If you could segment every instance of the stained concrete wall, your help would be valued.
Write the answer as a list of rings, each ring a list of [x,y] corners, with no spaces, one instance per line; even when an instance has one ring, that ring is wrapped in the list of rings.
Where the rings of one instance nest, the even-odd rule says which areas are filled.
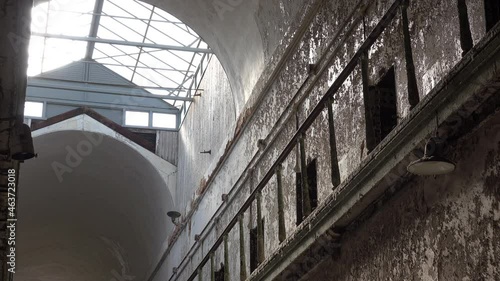
[[[195,98],[179,132],[179,142],[178,185],[182,191],[178,193],[176,200],[180,203],[181,210],[185,215],[191,210],[196,200],[204,191],[208,177],[215,169],[218,161],[225,152],[226,146],[234,134],[237,113],[235,101],[225,72],[218,60],[214,56],[207,69],[207,74],[199,87],[204,90],[201,96]]]
[[[341,256],[327,260],[307,276],[304,280],[493,280],[500,280],[500,238],[500,156],[500,114],[498,114],[486,122],[478,129],[461,139],[455,147],[452,157],[458,164],[456,172],[452,174],[435,178],[431,177],[417,177],[409,183],[395,196],[377,210],[375,214],[357,228],[343,234]]]
[[[172,273],[172,267],[182,266],[176,280],[184,280],[203,257],[256,185],[262,178],[295,131],[296,126],[294,106],[298,105],[298,120],[302,122],[341,71],[392,2],[388,1],[361,1],[365,4],[369,3],[364,16],[361,12],[355,13],[353,18],[347,18],[357,3],[346,1],[325,1],[315,11],[315,16],[300,23],[307,27],[303,35],[293,42],[297,44],[290,53],[275,53],[284,57],[284,64],[262,94],[262,102],[251,111],[242,113],[245,126],[235,126],[242,131],[233,142],[230,150],[217,170],[208,186],[199,185],[204,193],[199,197],[201,201],[192,200],[198,196],[187,190],[194,190],[192,179],[189,184],[178,182],[179,187],[186,188],[187,194],[194,204],[183,210],[186,215],[192,211],[186,226],[170,249],[167,259],[155,280],[161,280]],[[462,51],[459,43],[458,12],[454,1],[426,1],[412,1],[409,9],[410,29],[419,92],[422,97],[460,60]],[[334,110],[340,171],[342,180],[347,179],[366,156],[364,108],[361,79],[361,70],[358,66],[335,96]],[[399,119],[406,117],[409,112],[401,19],[399,13],[369,52],[369,83],[377,83],[382,68],[395,67],[398,114]],[[308,159],[318,158],[318,172],[319,201],[332,191],[329,156],[327,115],[325,110],[307,133],[306,146]],[[266,219],[265,233],[266,253],[272,252],[277,246],[277,211],[274,178],[263,190],[263,214]],[[295,175],[296,159],[293,153],[284,163],[285,208],[286,228],[288,234],[296,229],[295,195]],[[468,1],[472,33],[476,44],[484,34],[484,19],[481,0]],[[309,64],[318,62],[326,66],[326,72],[314,76],[308,72]],[[195,167],[179,167],[180,171],[186,169],[180,179],[199,173]],[[245,229],[248,233],[250,212],[255,221],[255,206],[245,214]],[[230,235],[233,257],[237,236],[233,230]],[[267,151],[258,148],[257,143],[260,138],[267,142]],[[229,192],[230,202],[223,206],[221,196]],[[195,241],[194,236],[201,233],[207,227],[200,244]],[[304,83],[312,88],[310,93],[305,93],[301,87]],[[193,158],[185,158],[198,165],[199,157],[192,154]],[[215,222],[209,220],[213,215],[219,219]],[[222,260],[218,249],[217,264]],[[250,177],[248,167],[255,167]],[[216,158],[206,164],[212,166]],[[193,117],[198,109],[192,108]],[[202,171],[213,171],[205,167]],[[324,58],[332,56],[329,62]],[[180,198],[183,203],[188,198]],[[234,274],[235,265],[231,264]],[[209,134],[204,137],[209,141]]]
[[[167,161],[173,164],[173,165],[177,165],[178,161],[178,155],[179,151],[178,146],[178,139],[179,135],[178,132],[170,131],[157,131],[156,150],[156,154]]]

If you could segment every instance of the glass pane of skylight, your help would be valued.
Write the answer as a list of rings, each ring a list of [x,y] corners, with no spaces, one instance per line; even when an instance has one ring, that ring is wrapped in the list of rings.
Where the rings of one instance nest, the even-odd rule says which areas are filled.
[[[56,69],[65,65],[71,62],[81,60],[84,56],[87,44],[83,42],[49,38],[45,40],[43,64],[42,72],[45,72]]]
[[[91,34],[91,26],[97,15],[94,12],[96,0],[51,0],[37,5],[32,11],[32,30],[34,34],[31,39],[28,75],[33,76],[46,72],[85,58],[87,47],[94,46],[91,58],[112,70],[131,82],[143,87],[157,87],[177,89],[192,86],[192,76],[197,70],[203,54],[189,51],[179,51],[169,50],[169,46],[208,49],[206,43],[202,42],[197,34],[178,19],[164,11],[138,0],[104,0],[103,9],[100,15],[100,24],[97,30],[97,42],[91,43],[86,40]],[[187,91],[157,89],[155,93],[160,92],[164,95],[170,94],[182,97],[187,96]],[[186,103],[169,99],[169,103],[177,107]],[[60,37],[75,37],[79,40],[74,41]],[[106,40],[120,41],[122,42],[105,42]],[[157,44],[156,48],[146,44]]]
[[[128,126],[143,126],[145,127],[149,126],[149,113],[147,112],[127,111],[126,110],[125,123]]]
[[[28,117],[32,117],[39,118],[43,117],[43,108],[44,104],[40,102],[33,102],[27,101],[26,103],[25,101],[24,115]]]
[[[176,128],[176,123],[177,119],[176,115],[170,114],[157,113],[153,113],[153,127],[160,128],[167,128],[172,129]]]
[[[51,1],[37,5],[32,11],[32,21],[31,28],[34,35],[31,39],[29,48],[30,52],[28,75],[32,76],[61,67],[71,62],[84,58],[87,42],[80,42],[51,38],[49,36],[88,36],[92,19],[92,12],[95,4],[95,0],[75,0],[73,1]]]

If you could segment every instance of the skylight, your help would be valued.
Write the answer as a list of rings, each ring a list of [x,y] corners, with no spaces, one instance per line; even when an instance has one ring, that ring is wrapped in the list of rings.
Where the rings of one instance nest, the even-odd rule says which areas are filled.
[[[191,99],[199,85],[200,79],[211,56],[211,51],[208,46],[193,30],[176,18],[166,12],[146,3],[136,0],[53,0],[36,5],[32,13],[32,35],[30,49],[28,76],[35,76],[61,67],[75,61],[83,60],[101,64],[133,83],[156,95],[162,95],[159,98],[181,110],[185,114],[190,105]]]

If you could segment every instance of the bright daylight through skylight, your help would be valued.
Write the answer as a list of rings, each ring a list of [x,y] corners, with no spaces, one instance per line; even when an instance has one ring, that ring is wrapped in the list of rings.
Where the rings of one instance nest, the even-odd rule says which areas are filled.
[[[132,0],[53,0],[37,5],[32,11],[32,31],[28,75],[33,76],[53,70],[78,60],[84,60],[103,65],[135,84],[155,95],[160,95],[163,100],[181,110],[184,115],[189,107],[191,98],[199,84],[203,72],[211,55],[211,52],[206,43],[192,30],[179,20],[162,10],[140,1]],[[165,120],[159,123],[167,123],[172,121]]]

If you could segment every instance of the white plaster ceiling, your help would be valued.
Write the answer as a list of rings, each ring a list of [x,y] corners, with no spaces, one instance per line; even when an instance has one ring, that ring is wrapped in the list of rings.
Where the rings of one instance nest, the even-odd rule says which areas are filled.
[[[73,168],[71,173],[64,173],[61,183],[53,170],[53,163],[57,162],[68,166],[67,155],[67,147],[77,149],[79,144],[88,139],[81,132],[68,131],[43,135],[35,138],[35,146],[40,154],[38,158],[26,162],[20,174],[18,228],[17,246],[18,266],[14,281],[97,281],[126,280],[145,280],[161,255],[173,226],[166,215],[172,205],[172,200],[163,180],[154,167],[142,156],[126,144],[105,136],[100,144],[93,147],[92,152]]]

